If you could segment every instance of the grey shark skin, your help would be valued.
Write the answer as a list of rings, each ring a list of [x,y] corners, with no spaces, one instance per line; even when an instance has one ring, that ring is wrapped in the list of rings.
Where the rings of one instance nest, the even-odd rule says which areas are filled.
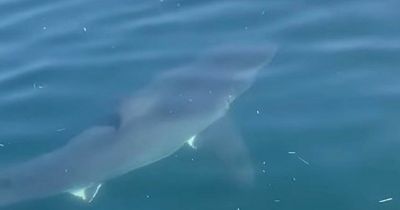
[[[239,46],[221,47],[208,51],[196,61],[192,65],[164,73],[156,77],[148,86],[141,90],[123,103],[119,112],[121,120],[118,128],[103,126],[93,127],[88,129],[69,141],[67,145],[49,153],[26,162],[0,171],[0,207],[18,202],[45,197],[65,192],[74,192],[79,195],[79,189],[87,189],[80,192],[80,196],[91,201],[104,181],[124,174],[164,158],[175,152],[189,140],[223,117],[232,102],[252,85],[259,69],[263,67],[272,58],[272,51],[252,46]]]

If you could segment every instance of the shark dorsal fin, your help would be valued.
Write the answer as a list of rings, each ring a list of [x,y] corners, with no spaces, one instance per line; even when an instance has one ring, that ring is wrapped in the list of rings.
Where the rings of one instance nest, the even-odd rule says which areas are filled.
[[[98,192],[102,185],[103,184],[96,184],[98,185],[93,185],[89,187],[75,190],[69,192],[73,195],[89,203],[93,201]]]

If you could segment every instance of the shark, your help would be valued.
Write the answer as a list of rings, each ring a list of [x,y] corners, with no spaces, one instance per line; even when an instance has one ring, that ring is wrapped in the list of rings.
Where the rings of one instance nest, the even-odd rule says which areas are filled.
[[[182,66],[176,69],[165,71],[157,76],[147,85],[125,100],[118,109],[119,123],[114,126],[93,126],[83,131],[71,139],[63,146],[50,152],[21,163],[15,164],[4,169],[0,170],[0,206],[8,206],[13,204],[37,199],[41,199],[63,193],[69,193],[91,203],[104,183],[109,180],[158,161],[171,155],[185,145],[195,148],[198,141],[202,141],[202,136],[217,136],[213,144],[218,146],[222,157],[233,160],[238,167],[246,156],[238,133],[231,128],[227,113],[231,104],[240,96],[252,86],[259,71],[269,63],[274,54],[274,50],[252,45],[234,45],[217,47],[203,52],[189,65]]]

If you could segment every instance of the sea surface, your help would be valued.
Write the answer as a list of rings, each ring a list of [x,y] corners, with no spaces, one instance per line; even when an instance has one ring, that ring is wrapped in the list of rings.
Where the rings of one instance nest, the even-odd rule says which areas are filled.
[[[306,1],[301,0],[31,0],[0,0],[0,168],[10,166],[61,147],[83,130],[97,124],[110,124],[117,120],[113,116],[122,101],[144,87],[158,74],[191,63],[199,51],[225,44],[250,43],[268,48],[274,46],[277,50],[273,59],[261,72],[253,86],[233,103],[229,112],[247,145],[249,154],[256,171],[256,178],[253,186],[244,188],[236,186],[216,156],[200,149],[196,150],[185,147],[166,159],[106,182],[92,203],[88,204],[66,194],[0,208],[6,210],[381,210],[398,210],[400,206],[400,2],[395,0]]]

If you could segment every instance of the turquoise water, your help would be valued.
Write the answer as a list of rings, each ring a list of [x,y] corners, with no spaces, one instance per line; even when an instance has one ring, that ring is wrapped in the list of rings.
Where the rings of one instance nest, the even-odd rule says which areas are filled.
[[[151,210],[155,209],[176,210],[186,209],[247,210],[269,209],[274,210],[318,210],[399,209],[400,195],[399,122],[400,88],[398,80],[400,76],[400,29],[398,8],[400,3],[394,0],[374,1],[297,1],[281,0],[215,1],[169,0],[67,1],[55,0],[51,1],[3,0],[0,4],[0,142],[0,165],[4,167],[50,151],[63,145],[76,134],[93,125],[114,123],[114,112],[123,99],[145,86],[155,75],[191,62],[197,51],[225,43],[249,42],[262,46],[277,46],[278,50],[272,62],[262,72],[253,87],[233,104],[230,112],[245,140],[256,170],[255,186],[244,189],[229,181],[229,175],[221,169],[221,162],[206,151],[183,148],[174,155],[154,164],[107,182],[92,204],[83,203],[68,195],[61,195],[2,208],[9,210],[68,210],[72,209],[121,210],[130,209]],[[390,198],[387,202],[378,202]]]

